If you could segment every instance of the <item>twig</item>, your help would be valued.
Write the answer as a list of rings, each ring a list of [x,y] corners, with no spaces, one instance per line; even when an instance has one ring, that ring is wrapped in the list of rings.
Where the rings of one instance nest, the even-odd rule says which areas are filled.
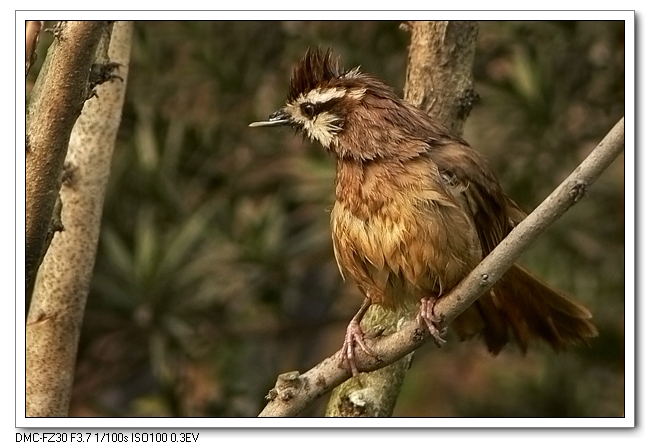
[[[545,230],[583,196],[588,186],[593,183],[624,149],[624,118],[621,118],[587,158],[526,218],[450,293],[436,304],[436,314],[441,317],[441,326],[445,327],[480,296],[491,288],[507,269],[511,267],[522,252]],[[289,384],[279,376],[276,385],[267,396],[269,402],[259,416],[263,417],[282,416],[295,416],[314,400],[328,392],[351,376],[351,372],[339,365],[338,352],[302,375],[293,375]],[[390,335],[367,341],[372,351],[381,357],[381,363],[359,350],[356,353],[357,365],[360,371],[372,371],[396,361],[419,347],[431,337],[414,320],[405,324],[402,329]]]

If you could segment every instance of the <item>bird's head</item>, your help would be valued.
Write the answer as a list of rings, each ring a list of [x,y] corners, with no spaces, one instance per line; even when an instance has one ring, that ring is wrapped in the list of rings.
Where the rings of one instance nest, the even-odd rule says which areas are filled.
[[[287,104],[269,116],[269,120],[251,123],[250,127],[288,126],[297,130],[310,139],[316,141],[340,158],[352,158],[358,160],[371,160],[378,157],[393,156],[411,157],[425,150],[427,142],[435,133],[437,127],[425,114],[399,98],[391,88],[378,79],[361,71],[358,67],[351,70],[342,69],[330,51],[323,52],[319,49],[310,48],[294,68],[291,77]]]
[[[301,132],[310,139],[317,141],[327,149],[334,150],[340,136],[350,130],[356,123],[355,116],[362,111],[364,99],[372,92],[397,99],[391,89],[371,76],[360,72],[359,68],[348,70],[342,69],[330,50],[323,52],[319,49],[310,48],[293,69],[288,97],[285,105],[271,115],[267,121],[250,123],[250,127],[277,126],[289,126]]]

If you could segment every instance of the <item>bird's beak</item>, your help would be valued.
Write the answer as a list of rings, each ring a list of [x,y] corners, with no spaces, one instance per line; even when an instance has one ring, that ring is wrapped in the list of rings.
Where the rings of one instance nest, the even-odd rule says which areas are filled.
[[[290,123],[290,118],[288,114],[281,109],[271,114],[268,121],[262,121],[250,123],[248,127],[269,127],[285,125]]]

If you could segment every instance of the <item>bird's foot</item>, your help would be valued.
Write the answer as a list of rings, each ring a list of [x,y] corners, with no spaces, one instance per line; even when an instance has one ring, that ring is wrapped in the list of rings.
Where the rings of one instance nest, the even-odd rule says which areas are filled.
[[[370,301],[366,300],[359,311],[348,324],[340,357],[340,366],[348,365],[351,371],[353,376],[357,376],[359,372],[356,362],[355,346],[359,348],[369,356],[381,362],[381,358],[370,349],[366,343],[363,331],[361,330],[360,321],[370,305]]]
[[[440,323],[440,319],[435,315],[434,310],[435,304],[438,299],[433,297],[426,298],[422,298],[419,312],[417,317],[420,325],[424,324],[432,336],[436,345],[440,347],[446,342],[443,338],[446,332],[443,328],[442,332],[438,327]]]
[[[347,328],[343,346],[341,353],[341,366],[346,364],[349,366],[353,376],[360,374],[356,364],[355,346],[357,347],[370,356],[379,359],[379,358],[367,345],[364,338],[364,335],[360,327],[359,323],[353,320],[349,324]]]

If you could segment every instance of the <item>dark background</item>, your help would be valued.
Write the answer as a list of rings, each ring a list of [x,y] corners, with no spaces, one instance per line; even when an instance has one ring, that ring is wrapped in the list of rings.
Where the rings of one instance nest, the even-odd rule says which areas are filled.
[[[71,412],[73,416],[256,416],[279,372],[306,370],[340,348],[346,325],[363,300],[353,284],[343,284],[334,261],[329,230],[329,213],[333,199],[334,162],[318,147],[285,130],[248,129],[248,122],[264,119],[285,102],[292,66],[310,46],[332,47],[345,67],[357,66],[384,79],[401,94],[405,78],[408,36],[396,22],[348,22],[136,22],[125,107],[106,200],[98,255],[81,338]],[[521,262],[549,283],[578,298],[591,309],[601,335],[590,344],[557,354],[543,345],[534,345],[524,357],[512,346],[496,357],[490,356],[479,341],[460,342],[452,336],[441,350],[431,344],[418,351],[395,408],[394,416],[622,416],[624,411],[624,172],[622,155],[589,190],[587,196],[548,230],[524,256]],[[624,113],[624,24],[620,22],[562,22],[481,22],[473,71],[480,100],[468,119],[464,137],[490,160],[508,194],[529,212],[571,172]],[[324,398],[304,414],[322,416]]]

